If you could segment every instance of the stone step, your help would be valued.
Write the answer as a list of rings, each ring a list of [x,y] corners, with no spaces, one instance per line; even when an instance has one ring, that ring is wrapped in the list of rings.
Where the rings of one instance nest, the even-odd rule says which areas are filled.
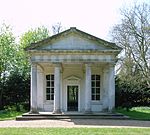
[[[125,116],[122,114],[118,113],[110,114],[112,113],[108,113],[104,114],[106,113],[98,114],[32,114],[26,113],[21,116],[55,116],[53,117],[58,116]]]
[[[55,119],[128,119],[130,118],[121,114],[104,114],[100,115],[96,114],[89,115],[91,114],[79,114],[81,115],[77,114],[61,114],[63,115],[59,114],[24,114],[21,116],[16,117],[16,120],[19,120],[17,121],[22,120],[43,120],[48,119],[46,120]]]

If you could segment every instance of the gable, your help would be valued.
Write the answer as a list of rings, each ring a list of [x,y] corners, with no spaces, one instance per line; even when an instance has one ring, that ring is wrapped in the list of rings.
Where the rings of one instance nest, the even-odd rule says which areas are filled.
[[[49,44],[41,46],[36,49],[41,50],[98,50],[96,49],[101,50],[105,50],[110,49],[101,44],[97,44],[97,43],[83,38],[75,35],[70,35],[72,36],[63,37],[65,38],[60,38],[60,39],[53,42]]]
[[[115,50],[120,51],[122,48],[119,47],[114,43],[109,42],[96,37],[72,27],[72,28],[69,29],[65,31],[58,34],[52,36],[39,42],[31,44],[29,47],[25,48],[26,51],[34,50],[36,51],[47,50],[45,51],[62,50],[96,50],[101,51],[106,50],[104,51]]]

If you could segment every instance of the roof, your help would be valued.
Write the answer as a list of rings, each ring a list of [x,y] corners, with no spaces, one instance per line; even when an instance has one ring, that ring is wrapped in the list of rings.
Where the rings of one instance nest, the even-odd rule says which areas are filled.
[[[52,36],[40,41],[35,43],[31,43],[31,45],[25,48],[26,51],[35,50],[36,50],[36,48],[40,47],[46,44],[51,43],[51,41],[53,41],[62,37],[64,37],[70,34],[76,34],[82,37],[93,41],[103,45],[107,47],[112,49],[113,50],[121,50],[123,49],[115,44],[116,43],[109,42],[94,36],[78,29],[75,27],[71,27],[71,28],[60,33]]]

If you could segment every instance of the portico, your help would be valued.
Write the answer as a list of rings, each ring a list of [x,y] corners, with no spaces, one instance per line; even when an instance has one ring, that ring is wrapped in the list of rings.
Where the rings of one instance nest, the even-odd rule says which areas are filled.
[[[31,66],[31,108],[30,113],[47,112],[53,112],[54,114],[58,114],[63,112],[72,111],[82,112],[86,113],[108,111],[112,111],[115,106],[115,87],[114,72],[114,68],[118,53],[120,52],[121,48],[112,43],[105,41],[90,35],[75,28],[71,28],[57,35],[51,37],[38,43],[33,44],[25,50],[30,54]]]

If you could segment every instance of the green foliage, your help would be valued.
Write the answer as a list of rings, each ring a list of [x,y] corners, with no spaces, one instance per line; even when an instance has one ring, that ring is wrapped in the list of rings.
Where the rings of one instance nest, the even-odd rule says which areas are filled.
[[[41,27],[39,27],[35,29],[31,29],[26,32],[21,36],[20,41],[21,48],[23,48],[23,49],[28,46],[32,43],[35,43],[44,39],[48,38],[50,35],[50,33],[48,29],[43,26]]]
[[[25,53],[24,48],[28,46],[32,43],[37,42],[46,38],[50,35],[48,29],[42,26],[35,29],[32,29],[26,32],[21,36],[20,41],[19,43],[16,43],[15,38],[10,27],[4,24],[0,27],[0,77],[0,109],[5,109],[2,107],[9,105],[15,105],[18,109],[19,111],[20,107],[19,106],[21,102],[25,105],[27,110],[28,109],[29,101],[30,81],[30,67],[28,55]]]
[[[24,106],[24,104],[18,103],[18,105],[17,106],[13,105],[10,105],[4,106],[4,110],[0,110],[0,120],[6,120],[15,119],[17,115],[18,116],[21,115],[26,112],[27,112],[27,110]]]
[[[124,9],[121,10],[122,19],[120,24],[115,25],[112,31],[113,41],[123,48],[123,54],[121,58],[120,64],[122,68],[121,69],[121,75],[129,75],[131,76],[137,74],[137,70],[138,72],[137,78],[139,76],[140,76],[142,81],[145,80],[144,84],[145,83],[147,83],[147,84],[150,89],[150,63],[149,65],[150,56],[149,58],[150,52],[150,28],[149,30],[150,24],[150,5],[143,2],[144,3],[138,4],[136,4],[132,7]]]
[[[30,85],[30,78],[23,75],[19,74],[19,72],[11,72],[11,73],[7,79],[6,82],[5,87],[5,91],[3,95],[3,106],[11,105],[15,105],[18,110],[20,110],[20,106],[19,108],[20,103],[24,103],[28,104],[28,106],[29,106],[29,99]],[[28,109],[30,108],[28,107]]]
[[[29,61],[29,57],[27,53],[23,50],[32,43],[35,43],[49,37],[50,35],[50,33],[48,29],[43,26],[42,27],[34,28],[36,29],[31,29],[26,32],[20,37],[19,48],[18,48],[19,50],[17,54],[18,56],[17,55],[18,69],[19,67],[18,71],[23,73],[25,75],[29,75],[30,67]]]
[[[15,38],[11,30],[10,26],[8,26],[4,24],[3,24],[0,29],[0,59],[1,57],[0,62],[0,79],[3,80],[4,76],[7,76],[5,75],[9,72],[8,71],[12,70],[13,67],[15,63],[15,51],[17,47],[15,42]]]
[[[12,32],[10,26],[8,26],[4,24],[3,24],[0,29],[0,110],[2,107],[2,101],[3,95],[5,91],[5,85],[8,77],[11,71],[13,71],[13,68],[16,63],[15,58],[15,54],[17,46],[16,47],[15,41],[15,37],[14,37]]]
[[[127,110],[132,107],[137,106],[149,106],[150,104],[150,88],[148,88],[147,83],[143,81],[139,80],[141,81],[138,80],[137,76],[133,76],[131,77],[129,76],[123,79],[123,77],[121,78],[117,77],[116,80],[116,107],[120,106],[128,108],[127,109]]]
[[[123,114],[128,116],[133,119],[146,120],[150,120],[150,107],[134,107],[128,110],[130,111],[128,111],[124,108],[117,108],[116,111]]]
[[[123,53],[120,58],[118,64],[121,67],[117,75],[116,82],[116,105],[118,106],[122,106],[127,108],[127,110],[133,106],[143,106],[150,105],[150,66],[149,62],[150,46],[150,28],[149,30],[150,22],[150,5],[147,4],[143,2],[144,3],[138,4],[140,5],[135,4],[133,7],[124,9],[121,10],[122,19],[120,23],[120,24],[115,25],[112,31],[113,35],[113,39],[117,44],[123,48]]]
[[[18,103],[17,106],[13,105],[10,105],[4,106],[4,110],[7,112],[17,112],[15,111],[19,112],[23,112],[27,111],[25,107],[24,108],[24,104],[20,103]]]
[[[5,120],[11,120],[16,118],[16,116],[23,115],[21,114],[26,113],[24,112],[10,111],[7,111],[3,110],[5,111],[1,110],[0,113],[0,121]]]
[[[5,106],[4,107],[5,112],[17,111],[16,110],[16,106],[12,106],[9,105]]]
[[[150,128],[35,128],[7,128],[7,131],[6,128],[0,128],[0,131],[1,135],[9,135],[7,134],[16,135],[48,135],[72,135],[70,134],[77,135],[142,135],[149,135],[150,129]]]

